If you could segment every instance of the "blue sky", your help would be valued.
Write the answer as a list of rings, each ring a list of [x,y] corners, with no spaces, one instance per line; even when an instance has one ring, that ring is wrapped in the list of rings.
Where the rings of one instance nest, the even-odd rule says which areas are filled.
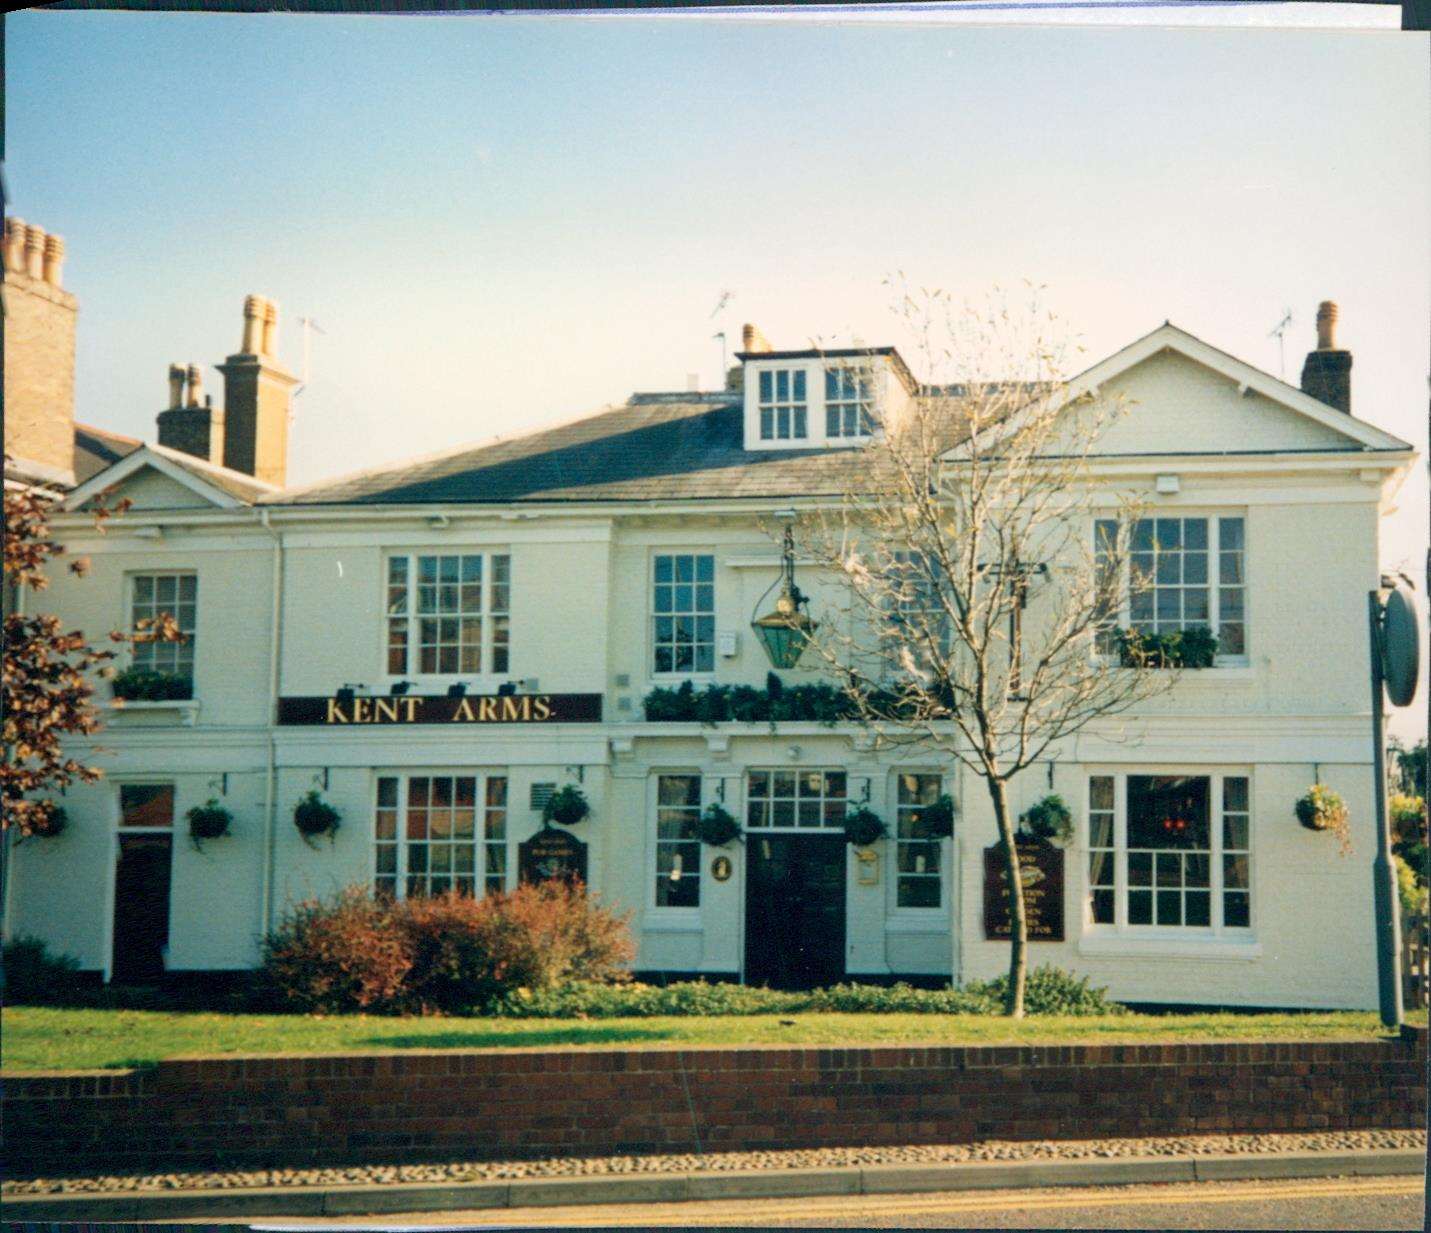
[[[849,337],[900,343],[880,280],[900,268],[916,282],[978,296],[995,282],[1040,281],[1098,359],[1167,318],[1275,375],[1279,356],[1268,333],[1288,305],[1287,375],[1295,381],[1322,297],[1341,303],[1341,338],[1354,352],[1356,413],[1425,447],[1431,145],[1424,37],[1385,33],[859,26],[717,21],[187,15],[24,12],[7,20],[7,178],[13,212],[67,238],[66,283],[81,299],[77,410],[81,419],[151,438],[170,360],[214,364],[239,345],[242,296],[258,291],[281,304],[280,353],[301,368],[300,314],[317,318],[311,382],[296,406],[291,477],[299,481],[569,418],[640,389],[683,389],[688,372],[715,383],[721,359],[713,334],[753,319],[778,346]],[[1424,472],[1409,483],[1390,556],[1414,562],[1425,548]]]

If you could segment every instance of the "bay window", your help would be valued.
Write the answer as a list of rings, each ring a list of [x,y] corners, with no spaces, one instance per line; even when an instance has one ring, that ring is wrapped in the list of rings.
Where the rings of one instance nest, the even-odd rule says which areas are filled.
[[[510,556],[505,553],[462,553],[395,555],[388,558],[386,605],[386,668],[389,676],[503,674],[509,671]]]
[[[1251,927],[1251,847],[1249,778],[1244,774],[1111,774],[1090,776],[1088,788],[1088,918],[1090,925],[1188,931],[1216,934]]]
[[[379,776],[375,814],[375,888],[378,894],[399,898],[454,892],[467,895],[499,892],[509,887],[506,775],[485,774]]]
[[[1119,587],[1119,608],[1103,622],[1098,641],[1100,653],[1111,654],[1116,648],[1114,629],[1119,626],[1141,634],[1165,634],[1206,626],[1218,639],[1217,661],[1240,661],[1247,655],[1247,625],[1245,559],[1245,518],[1236,516],[1162,516],[1140,519],[1132,526]],[[1095,526],[1095,549],[1101,568],[1116,559],[1111,551],[1119,530],[1116,521],[1099,519]]]

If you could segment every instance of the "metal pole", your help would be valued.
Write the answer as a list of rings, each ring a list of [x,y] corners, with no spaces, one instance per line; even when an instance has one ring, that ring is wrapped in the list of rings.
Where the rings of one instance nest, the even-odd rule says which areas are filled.
[[[1377,853],[1373,866],[1374,900],[1380,1012],[1382,1021],[1389,1028],[1399,1027],[1402,1021],[1400,913],[1395,872],[1391,856],[1391,839],[1387,812],[1384,728],[1384,687],[1381,650],[1382,605],[1377,590],[1368,593],[1371,672],[1374,794],[1377,835]]]

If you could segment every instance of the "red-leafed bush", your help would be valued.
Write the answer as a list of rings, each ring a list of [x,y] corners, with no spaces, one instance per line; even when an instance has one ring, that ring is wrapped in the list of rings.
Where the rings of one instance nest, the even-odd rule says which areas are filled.
[[[400,909],[413,965],[405,986],[410,1009],[455,1013],[483,1007],[515,989],[546,989],[571,980],[608,981],[625,977],[624,966],[635,956],[625,916],[618,916],[589,897],[579,883],[549,881],[476,900],[452,894],[433,898],[407,900]]]
[[[545,990],[570,981],[607,982],[626,978],[625,966],[635,957],[626,916],[616,914],[588,896],[579,883],[547,882],[477,899],[454,894],[392,902],[373,899],[364,888],[351,888],[329,903],[310,902],[299,905],[267,943],[260,984],[270,1002],[295,1010],[454,1013],[480,1011],[518,989]]]
[[[293,1010],[324,1013],[358,1010],[393,1011],[402,1008],[405,980],[412,966],[406,935],[395,918],[398,905],[375,899],[362,888],[352,887],[330,900],[309,899],[296,905],[266,940],[257,984],[263,1001]]]

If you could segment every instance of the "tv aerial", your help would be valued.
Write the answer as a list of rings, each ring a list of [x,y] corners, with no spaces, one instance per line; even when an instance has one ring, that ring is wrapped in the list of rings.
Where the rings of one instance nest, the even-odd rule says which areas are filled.
[[[1293,322],[1293,317],[1290,307],[1286,307],[1279,323],[1269,332],[1268,337],[1277,337],[1279,350],[1279,378],[1285,380],[1285,334]]]

